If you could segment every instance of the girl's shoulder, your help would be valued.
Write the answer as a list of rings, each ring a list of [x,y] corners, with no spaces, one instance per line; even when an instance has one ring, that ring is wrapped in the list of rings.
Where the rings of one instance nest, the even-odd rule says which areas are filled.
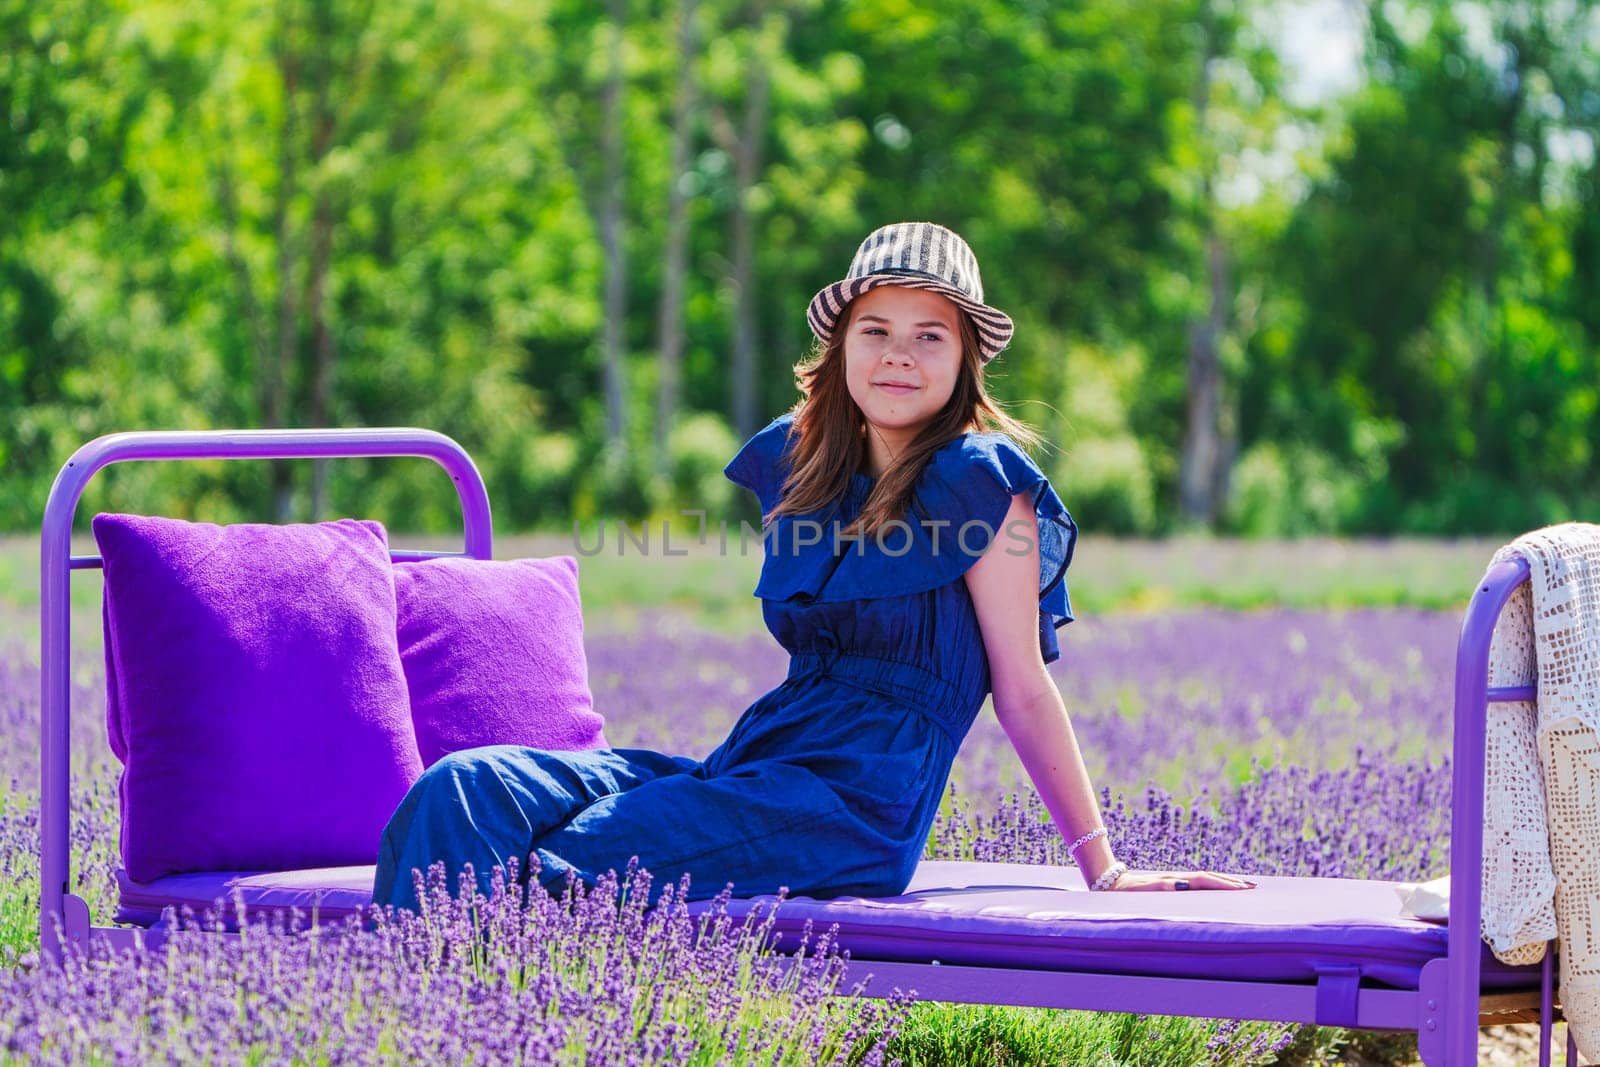
[[[1001,432],[971,432],[951,442],[934,454],[918,483],[916,502],[925,515],[952,523],[953,530],[965,523],[982,522],[992,536],[999,536],[1000,525],[1016,495],[1025,494],[1032,505],[1047,563],[1054,563],[1064,572],[1077,540],[1077,526],[1044,471],[1014,439]]]
[[[979,491],[991,490],[990,482],[996,484],[1009,495],[1042,485],[1054,493],[1044,472],[1026,451],[1006,433],[996,431],[968,432],[948,443],[934,454],[928,467],[947,482],[971,481]]]
[[[747,441],[724,468],[724,475],[734,483],[755,493],[765,514],[777,505],[776,494],[787,474],[789,442],[794,421],[794,412],[790,411],[776,417]]]
[[[1001,432],[973,432],[956,439],[936,452],[919,482],[915,501],[925,518],[942,525],[953,535],[953,549],[926,569],[951,580],[964,574],[996,538],[1006,537],[1010,543],[1017,534],[1004,526],[1014,496],[1024,493],[1031,504],[1035,522],[1033,544],[1039,556],[1039,642],[1043,660],[1047,665],[1061,656],[1057,629],[1074,618],[1065,576],[1073,557],[1078,536],[1078,527],[1043,470],[1013,438]]]

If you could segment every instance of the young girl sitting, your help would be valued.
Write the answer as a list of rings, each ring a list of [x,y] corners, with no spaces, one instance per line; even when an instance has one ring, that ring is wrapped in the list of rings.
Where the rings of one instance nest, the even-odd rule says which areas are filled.
[[[727,739],[703,760],[640,749],[553,751],[498,745],[457,752],[432,765],[406,794],[382,836],[374,903],[417,909],[417,873],[441,861],[451,879],[470,861],[480,890],[489,893],[491,868],[515,857],[525,880],[534,855],[541,883],[558,894],[571,874],[588,884],[637,857],[658,888],[689,873],[690,899],[712,897],[731,881],[736,895],[893,896],[904,891],[921,856],[958,747],[990,692],[996,713],[1091,890],[1236,889],[1253,883],[1216,873],[1132,871],[1116,860],[1060,694],[1045,667],[1060,656],[1056,629],[1072,619],[1064,578],[1078,531],[1049,482],[1016,442],[1034,443],[1035,434],[1000,410],[984,390],[984,367],[1009,343],[1014,325],[985,302],[977,262],[959,235],[929,222],[883,226],[862,242],[845,279],[818,292],[807,312],[820,349],[798,368],[804,399],[748,441],[726,468],[728,478],[757,494],[766,524],[765,559],[756,589],[769,630],[791,655],[787,679],[746,708]]]

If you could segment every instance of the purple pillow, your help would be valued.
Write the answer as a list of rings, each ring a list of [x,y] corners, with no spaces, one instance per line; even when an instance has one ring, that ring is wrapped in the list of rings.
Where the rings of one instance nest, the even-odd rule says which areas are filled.
[[[130,878],[144,883],[172,873],[211,870],[281,870],[374,863],[383,827],[420,769],[395,635],[396,607],[386,534],[379,523],[347,520],[309,525],[212,525],[155,517],[101,514],[92,525],[104,562],[108,732],[113,753],[121,760],[122,858]]]
[[[560,557],[498,561],[450,557],[395,565],[399,645],[410,694],[414,730],[424,767],[451,752],[484,745],[511,744],[559,751],[606,747],[602,717],[593,710],[583,639],[583,623],[575,557]]]

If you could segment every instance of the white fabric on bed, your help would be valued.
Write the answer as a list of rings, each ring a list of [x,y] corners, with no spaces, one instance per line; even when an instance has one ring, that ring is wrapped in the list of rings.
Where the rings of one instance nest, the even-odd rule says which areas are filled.
[[[1520,556],[1529,562],[1531,581],[1515,594],[1502,615],[1490,649],[1490,686],[1537,685],[1538,701],[1489,705],[1485,792],[1482,933],[1499,959],[1512,965],[1539,961],[1550,937],[1560,937],[1560,1000],[1584,1060],[1593,1060],[1600,1051],[1600,525],[1570,522],[1528,533],[1496,552],[1495,562]]]

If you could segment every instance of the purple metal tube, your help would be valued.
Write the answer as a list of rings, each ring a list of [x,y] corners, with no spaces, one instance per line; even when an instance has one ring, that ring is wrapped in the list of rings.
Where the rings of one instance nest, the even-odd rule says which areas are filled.
[[[1515,589],[1528,580],[1529,568],[1525,560],[1517,559],[1491,565],[1468,605],[1458,644],[1455,684],[1451,835],[1448,866],[1452,874],[1445,992],[1448,1009],[1440,1020],[1444,1031],[1442,1063],[1452,1065],[1477,1063],[1481,936],[1481,891],[1483,798],[1488,690],[1488,653],[1496,622]]]
[[[81,899],[68,893],[70,854],[69,666],[70,570],[99,565],[97,557],[72,558],[71,535],[74,512],[88,481],[106,465],[130,460],[339,458],[346,457],[413,456],[435,459],[453,479],[463,510],[465,554],[475,558],[492,559],[492,524],[486,488],[474,463],[459,443],[437,432],[412,428],[125,432],[102,436],[80,447],[58,473],[47,500],[41,532],[41,883],[40,935],[42,952],[60,958],[55,925],[59,920],[65,938],[82,943],[88,936],[89,917]]]
[[[1546,951],[1541,967],[1540,1043],[1539,1067],[1550,1067],[1552,1047],[1553,1019],[1553,957],[1555,945],[1553,941],[1546,945]]]

